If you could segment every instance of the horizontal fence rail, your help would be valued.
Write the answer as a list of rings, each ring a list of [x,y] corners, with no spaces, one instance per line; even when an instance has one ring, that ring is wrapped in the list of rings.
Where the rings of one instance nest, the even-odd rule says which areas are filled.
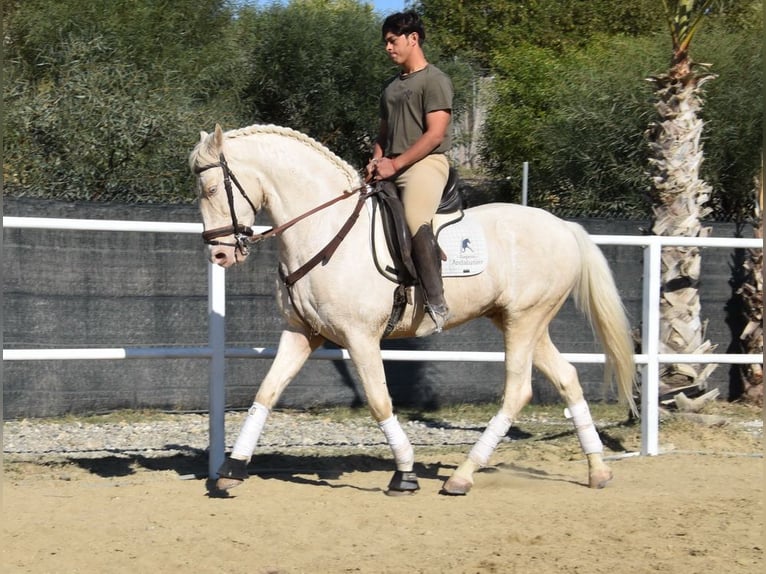
[[[225,456],[225,389],[224,366],[226,358],[274,358],[277,349],[253,347],[225,347],[225,269],[208,263],[208,315],[209,331],[208,346],[173,346],[114,348],[3,349],[3,361],[153,359],[199,358],[209,360],[209,476],[214,479]],[[659,353],[659,316],[661,249],[666,245],[708,247],[763,249],[762,239],[600,235],[590,235],[598,245],[616,245],[644,247],[642,311],[642,353],[634,355],[636,364],[641,365],[642,378],[641,433],[641,455],[658,455],[659,399],[659,365],[665,363],[680,363],[763,364],[763,355],[731,354],[675,354]],[[202,234],[203,226],[199,223],[187,223],[18,217],[3,217],[3,228],[40,229],[61,229],[95,231],[120,231],[150,233],[183,233]],[[504,352],[470,352],[382,350],[383,359],[390,361],[450,361],[503,362]],[[573,363],[605,363],[605,356],[601,353],[563,353],[564,358]],[[319,349],[309,358],[319,360],[350,360],[346,349]],[[258,233],[268,228],[256,225],[253,230]]]
[[[3,361],[83,360],[158,359],[176,359],[191,358],[210,359],[213,353],[210,347],[202,346],[179,347],[163,346],[143,348],[67,348],[45,349],[8,349],[3,351]],[[504,362],[505,352],[403,350],[381,350],[383,360],[398,361],[483,362]],[[734,354],[673,354],[661,353],[656,356],[659,363],[730,364],[748,364],[761,363],[762,355]],[[276,348],[258,347],[225,347],[225,357],[243,359],[249,358],[270,359],[276,357]],[[605,355],[597,353],[560,353],[563,358],[572,363],[605,364]],[[350,360],[350,354],[344,349],[320,349],[310,355],[311,360]],[[635,364],[648,364],[651,359],[648,354],[635,354]]]

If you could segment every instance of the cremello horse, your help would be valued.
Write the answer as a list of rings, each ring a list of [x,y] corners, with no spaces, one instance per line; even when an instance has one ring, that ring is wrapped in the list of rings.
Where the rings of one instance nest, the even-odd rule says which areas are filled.
[[[293,130],[276,126],[256,125],[223,133],[219,125],[211,135],[204,132],[190,156],[190,166],[197,179],[200,206],[211,260],[225,268],[245,260],[256,211],[264,208],[275,227],[272,234],[279,243],[279,303],[286,320],[275,358],[256,395],[231,453],[219,471],[217,487],[227,491],[248,477],[246,466],[252,456],[269,413],[284,389],[314,351],[327,339],[348,350],[360,378],[371,414],[380,426],[393,453],[396,467],[388,493],[409,493],[418,489],[412,446],[394,414],[379,346],[391,314],[395,284],[380,273],[373,259],[370,234],[374,219],[363,207],[365,187],[357,171],[315,140]],[[564,359],[549,337],[549,324],[571,293],[605,347],[608,371],[617,378],[619,395],[635,410],[632,393],[635,372],[628,321],[605,257],[580,226],[559,219],[544,211],[512,204],[489,204],[466,210],[466,214],[482,227],[486,238],[488,265],[484,272],[468,277],[445,277],[445,296],[451,312],[445,328],[451,328],[478,317],[487,317],[504,333],[505,381],[502,405],[464,461],[443,485],[442,493],[460,495],[471,490],[474,471],[485,465],[517,414],[532,397],[531,377],[533,364],[552,381],[565,402],[589,465],[588,486],[601,489],[613,476],[602,458],[602,446],[574,367]],[[435,331],[417,287],[391,337],[424,336]],[[330,243],[335,251],[321,250]],[[303,266],[312,259],[317,266]]]

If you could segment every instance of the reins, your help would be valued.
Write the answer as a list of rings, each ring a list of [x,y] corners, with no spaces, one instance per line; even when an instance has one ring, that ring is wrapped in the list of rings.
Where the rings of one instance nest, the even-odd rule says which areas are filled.
[[[360,193],[356,206],[352,213],[338,232],[318,253],[296,270],[281,278],[286,286],[290,287],[309,272],[310,270],[321,262],[323,265],[327,263],[337,248],[344,239],[355,223],[367,198],[371,194],[368,192]],[[354,194],[366,188],[366,186],[361,186],[331,200],[304,214],[277,228],[280,233],[293,224],[296,223],[305,217]],[[269,230],[263,234],[269,233]]]
[[[350,197],[366,188],[365,184],[349,191],[345,191],[340,195],[298,216],[279,226],[273,227],[256,235],[252,235],[248,240],[249,243],[256,243],[265,239],[279,235],[297,223],[313,214],[322,210],[334,204]],[[363,203],[369,194],[365,193],[360,195],[360,203]],[[354,210],[358,213],[361,207]]]
[[[313,257],[292,273],[282,276],[283,283],[289,288],[319,263],[326,264],[355,223],[367,198],[373,193],[366,183],[343,193],[278,226],[272,227],[256,235],[251,228],[238,223],[234,205],[234,196],[232,188],[232,181],[257,216],[257,210],[230,168],[222,152],[217,163],[195,168],[194,173],[198,175],[211,168],[220,167],[224,174],[224,185],[232,221],[232,225],[204,231],[201,236],[207,245],[221,245],[233,247],[244,255],[249,253],[249,245],[280,235],[285,231],[304,219],[358,193],[359,198],[353,211],[336,235]],[[215,239],[234,234],[235,243],[222,242]]]

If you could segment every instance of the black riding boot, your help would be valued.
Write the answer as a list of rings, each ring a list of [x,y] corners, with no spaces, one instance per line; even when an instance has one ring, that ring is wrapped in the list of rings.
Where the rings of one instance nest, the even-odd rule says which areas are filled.
[[[436,325],[436,332],[441,332],[449,312],[444,297],[441,269],[440,249],[434,236],[431,225],[423,224],[412,238],[412,256],[424,293],[425,307],[432,319]]]

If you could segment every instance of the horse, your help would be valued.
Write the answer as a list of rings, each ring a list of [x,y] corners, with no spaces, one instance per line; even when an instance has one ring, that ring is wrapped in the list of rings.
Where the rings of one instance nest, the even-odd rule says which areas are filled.
[[[278,303],[285,320],[276,355],[258,389],[232,449],[219,470],[215,486],[222,494],[246,480],[248,465],[268,417],[283,391],[315,350],[328,340],[347,350],[358,374],[370,413],[383,432],[396,466],[386,494],[412,494],[420,488],[414,468],[414,450],[396,415],[387,387],[380,347],[382,338],[423,337],[435,332],[435,325],[426,310],[419,285],[409,287],[404,312],[392,319],[392,301],[400,284],[382,271],[371,238],[382,226],[369,208],[371,187],[357,170],[325,146],[299,131],[275,125],[254,125],[224,132],[218,123],[212,133],[202,132],[188,159],[195,180],[209,259],[224,268],[245,262],[251,245],[270,236],[278,242]],[[505,378],[501,405],[463,461],[444,482],[439,493],[465,496],[474,485],[474,473],[485,465],[523,407],[532,399],[532,365],[549,379],[562,397],[588,464],[588,487],[603,488],[614,476],[602,457],[603,448],[574,366],[563,357],[550,338],[549,325],[570,295],[600,340],[606,356],[605,380],[616,380],[619,399],[637,413],[633,392],[636,374],[629,322],[606,258],[580,225],[564,221],[541,209],[506,203],[492,203],[466,209],[462,215],[480,228],[486,243],[486,268],[468,276],[444,277],[444,291],[450,314],[443,328],[448,329],[485,316],[503,333]],[[256,214],[264,209],[274,227],[256,237],[252,229]]]

